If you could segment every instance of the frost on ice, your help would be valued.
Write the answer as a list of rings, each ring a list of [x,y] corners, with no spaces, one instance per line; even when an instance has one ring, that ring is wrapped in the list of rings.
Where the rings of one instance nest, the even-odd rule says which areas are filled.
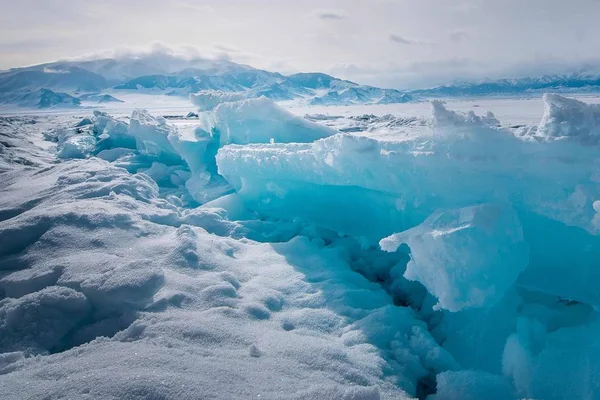
[[[545,96],[545,114],[540,124],[516,131],[505,127],[493,114],[457,113],[434,101],[432,117],[422,121],[364,117],[360,134],[343,133],[324,125],[328,118],[299,118],[265,98],[241,99],[215,92],[199,94],[192,99],[201,110],[198,119],[173,122],[136,109],[129,120],[98,112],[86,120],[1,119],[0,264],[0,392],[4,398],[59,396],[74,398],[198,398],[200,393],[215,398],[379,399],[598,398],[600,355],[596,354],[600,298],[594,282],[600,281],[600,200],[597,107],[553,95]]]

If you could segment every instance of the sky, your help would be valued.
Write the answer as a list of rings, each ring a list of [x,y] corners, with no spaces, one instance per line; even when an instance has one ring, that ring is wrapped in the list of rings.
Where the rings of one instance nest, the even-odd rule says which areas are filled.
[[[166,48],[245,63],[255,67],[285,73],[317,71],[367,84],[398,88],[428,87],[458,79],[471,80],[568,72],[573,69],[600,66],[600,0],[208,0],[204,1],[184,0],[0,0],[0,70],[85,55],[89,57]]]

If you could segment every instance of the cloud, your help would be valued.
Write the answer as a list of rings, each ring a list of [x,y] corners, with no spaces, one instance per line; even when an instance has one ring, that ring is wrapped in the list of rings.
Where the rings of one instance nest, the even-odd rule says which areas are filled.
[[[162,0],[146,0],[143,8],[131,1],[109,0],[94,2],[71,0],[26,0],[7,3],[0,16],[0,69],[34,64],[119,46],[126,43],[139,47],[156,39],[175,45],[189,43],[197,46],[168,50],[158,49],[188,56],[226,58],[264,69],[314,71],[323,71],[337,64],[354,64],[359,66],[382,63],[377,72],[353,72],[352,80],[377,84],[389,83],[403,87],[414,80],[420,85],[433,85],[445,79],[495,77],[500,65],[517,64],[532,60],[532,68],[545,69],[543,60],[553,56],[560,60],[584,61],[597,55],[598,44],[593,40],[600,35],[600,25],[593,20],[600,12],[600,0],[577,0],[576,13],[568,2],[536,0],[507,0],[503,1],[465,0],[448,1],[436,0],[415,1],[407,13],[406,0],[343,1],[339,0],[273,1],[173,0],[166,8]],[[469,59],[482,62],[482,66],[451,66],[446,74],[441,63],[453,59]],[[431,73],[420,73],[425,69],[406,72],[408,63],[432,62]],[[113,52],[108,56],[144,54],[144,49],[136,48]],[[268,14],[257,4],[270,5]],[[110,29],[103,28],[102,21],[110,21]],[[72,25],[64,21],[78,21]]]
[[[87,53],[76,57],[64,57],[59,60],[64,61],[80,61],[102,59],[109,58],[120,59],[139,58],[153,56],[166,56],[184,59],[227,59],[224,49],[217,45],[205,48],[187,44],[171,45],[158,41],[154,41],[144,46],[121,46],[114,48]],[[229,48],[229,52],[233,51]]]
[[[451,32],[448,37],[452,42],[456,43],[460,43],[464,41],[469,37],[469,33],[467,31],[463,30],[456,30],[452,32]]]
[[[210,13],[214,13],[214,9],[211,6],[204,4],[199,5],[192,2],[180,1],[173,3],[174,6],[189,11],[197,12],[203,14]]]
[[[220,51],[228,53],[241,53],[241,51],[239,48],[231,46],[224,44],[216,43],[218,44],[213,44],[213,46],[212,47],[217,50]]]
[[[317,14],[316,12],[317,17],[323,20],[341,20],[345,18],[345,15],[339,12],[335,11],[317,11]]]
[[[22,39],[0,40],[0,51],[15,51],[19,50],[32,51],[38,51],[41,49],[51,47],[56,44],[52,38],[36,38],[32,39]]]
[[[404,37],[394,34],[390,34],[389,39],[393,42],[404,45],[431,45],[434,43],[433,42],[422,40],[413,39]]]
[[[596,57],[583,60],[572,60],[561,58],[535,57],[531,59],[517,62],[508,61],[504,62],[479,60],[477,58],[457,58],[433,60],[400,64],[390,63],[338,64],[325,71],[337,77],[375,86],[399,89],[416,89],[429,88],[457,81],[481,82],[490,79],[509,79],[543,75],[561,75],[573,73],[595,73],[600,70],[600,58]]]
[[[408,63],[400,65],[393,63],[343,64],[334,66],[329,72],[335,76],[364,84],[399,89],[412,89],[432,87],[444,84],[455,80],[473,76],[475,72],[481,70],[483,65],[474,60],[457,58],[455,59]]]
[[[391,33],[389,37],[391,41],[401,44],[410,45],[415,43],[413,41]]]
[[[465,15],[469,15],[474,13],[480,10],[482,3],[481,1],[473,0],[462,0],[464,1],[460,1],[455,4],[456,10],[460,13]]]

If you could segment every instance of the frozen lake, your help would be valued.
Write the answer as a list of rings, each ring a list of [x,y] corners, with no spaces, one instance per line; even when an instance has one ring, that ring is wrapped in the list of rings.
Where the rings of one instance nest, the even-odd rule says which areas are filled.
[[[113,115],[129,116],[133,109],[139,108],[148,110],[161,115],[185,115],[191,111],[195,111],[193,106],[186,97],[132,93],[114,91],[109,93],[124,101],[124,103],[112,103],[99,107],[95,104],[83,102],[80,109],[54,109],[46,110],[17,108],[4,106],[0,107],[0,115],[28,115],[59,114],[84,115],[89,114],[92,109],[98,109]],[[543,115],[543,103],[541,95],[531,97],[502,97],[462,99],[440,99],[446,102],[448,108],[458,111],[466,112],[472,110],[479,114],[483,114],[487,111],[492,111],[503,124],[536,124]],[[431,107],[428,101],[407,103],[380,105],[322,106],[304,106],[295,101],[278,103],[283,107],[300,116],[307,114],[323,114],[333,116],[354,116],[366,114],[373,114],[379,116],[390,114],[400,117],[426,117],[431,115]],[[590,104],[600,104],[600,95],[592,94],[570,94],[566,97],[575,98]]]

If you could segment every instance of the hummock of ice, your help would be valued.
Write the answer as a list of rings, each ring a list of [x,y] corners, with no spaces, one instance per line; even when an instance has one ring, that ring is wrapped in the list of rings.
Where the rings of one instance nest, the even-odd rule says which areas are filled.
[[[435,101],[428,126],[398,125],[403,134],[391,139],[344,134],[291,114],[264,98],[238,101],[219,98],[214,110],[177,124],[137,109],[128,122],[97,112],[88,123],[2,119],[0,224],[0,392],[3,398],[187,398],[404,399],[413,397],[435,399],[596,398],[600,396],[599,314],[600,298],[595,282],[600,281],[600,177],[595,106],[556,96],[545,96],[546,110],[541,123],[517,137],[492,115],[460,114]],[[55,143],[60,162],[41,145],[42,134]]]
[[[237,102],[229,102],[218,105],[214,111],[214,116],[221,138],[221,145],[230,144],[269,143],[271,142],[284,143],[312,142],[316,140],[331,136],[338,132],[330,128],[296,116],[278,106],[271,100],[265,97],[261,97],[257,99],[249,99]]]
[[[544,94],[544,115],[538,127],[538,134],[543,137],[551,139],[574,138],[585,143],[597,143],[600,139],[600,104],[588,104],[575,99],[568,98],[554,94]]]
[[[590,113],[593,107],[581,102],[546,95],[545,101],[569,103],[572,113],[566,115],[549,106],[540,127],[529,135],[518,137],[501,127],[493,115],[460,114],[446,109],[442,102],[434,102],[430,131],[393,142],[340,134],[309,144],[259,144],[223,147],[217,155],[218,172],[231,183],[248,208],[276,218],[285,218],[286,210],[293,210],[294,216],[356,239],[367,249],[382,240],[383,249],[392,250],[405,242],[407,247],[398,251],[410,257],[408,264],[387,269],[393,290],[407,291],[406,278],[422,283],[435,298],[430,303],[448,311],[438,329],[445,339],[445,346],[465,369],[481,370],[483,374],[500,374],[504,346],[522,312],[562,315],[560,320],[570,321],[569,308],[558,307],[564,301],[582,305],[582,316],[574,318],[582,325],[591,319],[591,308],[600,306],[600,297],[591,283],[599,279],[600,239],[598,150],[593,139],[596,126],[592,118],[585,129],[579,125],[579,115]],[[512,365],[510,380],[524,379],[518,371],[534,376],[541,361],[519,358],[508,351],[503,361]],[[541,377],[529,383],[525,395],[535,398],[538,394],[561,393],[558,387],[564,385],[565,393],[574,393],[569,382],[557,376],[551,390]],[[542,125],[553,130],[549,124],[559,124],[563,132],[578,132],[562,140],[543,135]],[[571,323],[547,320],[545,329],[556,330]],[[475,377],[464,389],[486,381],[485,375]],[[581,374],[593,380],[586,368],[573,364]],[[593,384],[588,381],[581,390],[594,391]],[[485,204],[502,204],[507,206],[481,206]],[[408,302],[419,302],[409,295]]]
[[[401,244],[405,243],[409,246],[411,260],[407,265],[404,278],[422,283],[430,293],[439,299],[439,307],[452,311],[458,311],[464,308],[489,306],[501,300],[507,290],[513,285],[521,271],[528,265],[528,247],[523,238],[521,226],[518,217],[514,211],[508,207],[499,205],[486,204],[476,206],[435,213],[420,225],[403,232],[385,238],[380,241],[381,248],[386,251],[396,251]]]
[[[241,92],[226,92],[215,90],[204,90],[194,94],[190,94],[190,100],[194,105],[198,107],[199,111],[208,111],[212,110],[221,103],[240,101],[246,99],[247,95]]]
[[[337,132],[332,129],[296,116],[281,108],[265,97],[221,104],[210,115],[203,115],[200,120],[178,125],[168,124],[165,118],[152,116],[146,110],[134,110],[128,124],[96,110],[94,124],[62,130],[54,133],[52,139],[58,141],[58,158],[85,158],[93,154],[110,162],[115,162],[133,172],[144,172],[162,186],[167,186],[173,189],[180,188],[192,197],[194,202],[203,203],[231,192],[231,186],[218,175],[215,160],[218,149],[226,144],[309,142],[333,135]],[[190,199],[184,199],[187,204]]]
[[[156,159],[168,164],[181,164],[181,158],[179,154],[173,147],[168,137],[173,134],[174,130],[172,126],[168,125],[165,119],[161,117],[156,118],[150,115],[147,111],[141,110],[134,110],[131,117],[128,133],[136,142],[136,148],[142,154],[155,157]]]
[[[298,215],[314,220],[318,219],[329,228],[363,238],[373,243],[388,235],[417,225],[439,208],[458,208],[483,203],[503,202],[514,205],[517,210],[529,211],[570,226],[576,226],[595,234],[600,231],[594,202],[600,198],[600,188],[593,182],[598,180],[595,148],[572,141],[552,141],[540,143],[515,137],[512,133],[482,121],[459,115],[435,104],[431,132],[397,142],[381,141],[367,137],[340,134],[308,144],[253,144],[245,146],[226,146],[217,153],[218,172],[227,178],[248,205],[263,212],[276,214],[283,208],[292,207]],[[346,218],[359,210],[362,217],[354,219]],[[330,196],[334,193],[345,195]]]

